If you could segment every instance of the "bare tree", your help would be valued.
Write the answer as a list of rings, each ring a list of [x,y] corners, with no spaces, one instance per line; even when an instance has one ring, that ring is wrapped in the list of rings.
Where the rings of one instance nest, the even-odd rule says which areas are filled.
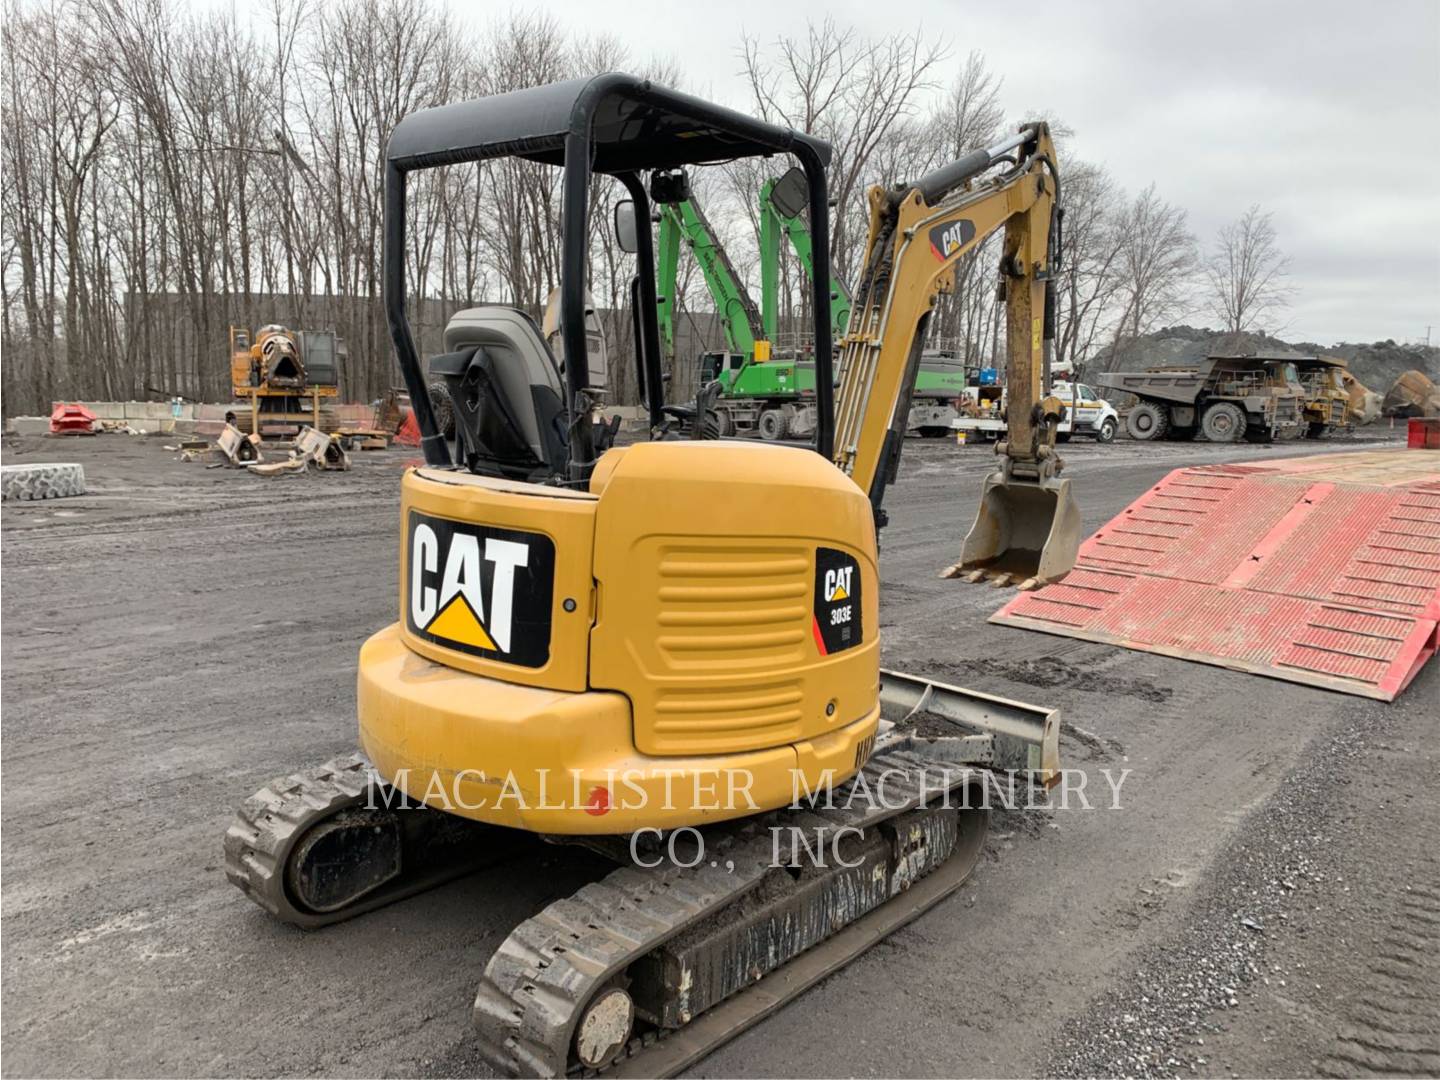
[[[946,55],[946,46],[921,34],[894,34],[878,39],[864,39],[853,30],[841,30],[829,19],[818,25],[811,23],[804,39],[780,37],[768,50],[750,37],[742,38],[742,60],[759,115],[828,139],[833,149],[828,185],[837,209],[831,219],[831,253],[836,272],[845,277],[853,276],[864,234],[864,191],[876,178],[871,164],[875,153],[896,127],[917,114],[923,95],[935,87],[937,70]]]
[[[1160,198],[1152,182],[1121,213],[1116,224],[1118,243],[1119,296],[1124,305],[1116,325],[1116,340],[1138,337],[1162,321],[1174,318],[1184,311],[1190,300],[1190,288],[1197,263],[1194,236],[1188,231],[1186,211]]]
[[[929,123],[937,154],[931,167],[938,167],[974,149],[991,143],[1003,124],[1004,113],[1000,100],[1002,80],[989,70],[980,51],[972,51],[951,83]]]
[[[894,178],[917,179],[922,173],[943,165],[978,147],[992,144],[1004,124],[1004,114],[1000,99],[1001,80],[987,69],[982,53],[972,51],[924,126],[929,156],[906,172],[892,172]],[[994,350],[994,276],[999,239],[993,238],[956,260],[954,292],[940,299],[931,326],[931,343],[959,352],[962,357],[976,363],[988,362]]]
[[[280,323],[336,331],[350,343],[341,391],[363,401],[395,382],[394,360],[379,295],[384,146],[395,123],[417,109],[629,66],[673,86],[682,74],[674,63],[635,64],[615,38],[576,36],[550,15],[516,10],[471,33],[437,0],[252,0],[254,18],[230,5],[196,14],[172,0],[4,0],[6,69],[0,80],[6,123],[0,133],[0,296],[3,300],[3,402],[6,412],[45,411],[58,396],[144,397],[153,389],[214,401],[229,396],[226,324]],[[917,33],[869,37],[826,20],[800,35],[740,45],[753,109],[766,118],[821,136],[831,142],[832,268],[839,280],[852,280],[866,234],[868,185],[907,181],[991,139],[1004,125],[995,77],[977,52],[945,71],[943,45]],[[419,350],[436,351],[444,322],[457,307],[490,300],[511,303],[537,315],[559,277],[560,172],[520,157],[414,173],[409,182],[407,280]],[[1126,205],[1103,172],[1066,167],[1071,259],[1064,281],[1061,357],[1083,359],[1103,330],[1133,334],[1182,306],[1189,278],[1184,214],[1148,191]],[[626,306],[634,259],[615,248],[608,211],[614,182],[594,178],[588,279],[612,345],[611,401],[627,402],[636,391]],[[694,173],[695,189],[747,285],[758,286],[757,191],[784,163],[749,159]],[[934,334],[973,359],[989,358],[997,346],[993,251],[980,250],[957,263],[955,292],[940,302]],[[720,345],[720,325],[688,259],[672,301],[687,342],[669,389],[678,398],[694,387],[694,351]],[[809,321],[811,294],[788,248],[782,257],[781,325],[792,330]]]
[[[1290,261],[1280,248],[1270,212],[1263,212],[1258,204],[1252,204],[1239,219],[1219,230],[1214,248],[1203,266],[1212,312],[1222,320],[1227,331],[1234,334],[1255,330],[1289,304],[1295,290],[1285,281]]]
[[[1119,220],[1121,212],[1118,189],[1104,169],[1084,162],[1070,161],[1063,166],[1063,248],[1059,284],[1059,321],[1056,362],[1072,364],[1076,370],[1083,368],[1100,343],[1105,320],[1121,291],[1122,283],[1119,271],[1124,237]]]

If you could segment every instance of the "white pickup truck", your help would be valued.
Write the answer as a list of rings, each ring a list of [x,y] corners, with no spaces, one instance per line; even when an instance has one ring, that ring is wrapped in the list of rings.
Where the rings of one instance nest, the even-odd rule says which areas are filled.
[[[1060,441],[1067,441],[1073,436],[1093,437],[1099,443],[1111,443],[1119,428],[1119,415],[1113,406],[1084,383],[1055,382],[1051,392],[1067,403],[1066,417],[1058,426],[1057,435]],[[991,410],[979,416],[960,415],[950,424],[953,430],[986,438],[999,438],[1006,432],[1003,392]],[[971,400],[981,400],[981,394],[970,394]]]

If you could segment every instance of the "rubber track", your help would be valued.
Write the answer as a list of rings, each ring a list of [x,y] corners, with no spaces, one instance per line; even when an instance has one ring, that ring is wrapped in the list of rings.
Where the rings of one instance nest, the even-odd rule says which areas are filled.
[[[676,1076],[847,965],[879,941],[920,916],[953,893],[967,880],[977,864],[988,826],[983,816],[968,827],[974,838],[961,837],[961,844],[945,861],[893,897],[775,970],[776,978],[766,977],[713,1006],[678,1031],[648,1034],[642,1039],[633,1039],[624,1056],[602,1073],[617,1080],[637,1080]]]
[[[872,794],[884,777],[884,803],[843,806],[850,784],[838,790],[834,807],[774,814],[705,832],[706,850],[714,858],[691,869],[666,864],[652,869],[627,866],[551,905],[515,929],[489,960],[473,1007],[482,1056],[507,1074],[558,1077],[569,1073],[569,1048],[580,1013],[596,992],[630,964],[757,886],[773,867],[771,827],[797,825],[808,828],[868,828],[941,796],[933,783],[942,770],[951,770],[952,790],[975,778],[974,763],[922,759],[905,752],[880,752],[861,771]],[[631,1040],[624,1057],[638,1055],[658,1037],[655,1033]]]
[[[331,916],[309,914],[293,907],[286,893],[284,875],[286,858],[297,840],[314,824],[362,800],[371,785],[370,763],[362,754],[352,753],[334,759],[320,766],[271,781],[244,802],[224,836],[225,876],[258,905],[282,920],[310,928],[353,916],[353,909]]]
[[[376,778],[370,763],[362,753],[354,752],[334,759],[320,766],[271,781],[243,803],[224,838],[226,877],[255,902],[279,919],[309,930],[340,922],[399,900],[495,862],[495,851],[478,848],[451,852],[443,859],[419,857],[413,870],[408,864],[403,876],[335,912],[317,913],[295,906],[288,893],[285,870],[291,850],[310,828],[350,807],[367,803],[372,787],[381,806],[395,792]],[[439,811],[416,810],[410,812],[435,814],[437,822],[443,818]]]

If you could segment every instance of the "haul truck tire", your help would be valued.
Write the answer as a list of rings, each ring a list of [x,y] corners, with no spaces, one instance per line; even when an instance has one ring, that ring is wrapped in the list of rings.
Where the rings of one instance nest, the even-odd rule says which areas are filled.
[[[1142,401],[1131,410],[1127,418],[1127,429],[1132,439],[1140,441],[1151,441],[1163,438],[1170,427],[1170,419],[1168,411],[1165,407],[1151,402]]]
[[[86,489],[82,465],[70,463],[45,463],[7,466],[0,470],[0,486],[3,490],[3,500],[30,501],[84,495]]]
[[[1206,439],[1213,443],[1230,443],[1238,441],[1244,436],[1246,429],[1246,418],[1244,412],[1234,403],[1222,402],[1211,405],[1204,413],[1201,426]]]

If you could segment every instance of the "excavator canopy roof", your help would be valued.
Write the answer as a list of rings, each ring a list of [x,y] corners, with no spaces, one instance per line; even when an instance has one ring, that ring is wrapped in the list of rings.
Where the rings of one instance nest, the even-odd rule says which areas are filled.
[[[627,74],[607,73],[419,111],[406,116],[394,127],[387,148],[388,159],[402,171],[503,156],[517,156],[554,165],[563,163],[566,134],[590,132],[595,172],[610,173],[673,167],[790,151],[797,143],[808,143],[827,164],[831,149],[825,141],[780,127]]]

